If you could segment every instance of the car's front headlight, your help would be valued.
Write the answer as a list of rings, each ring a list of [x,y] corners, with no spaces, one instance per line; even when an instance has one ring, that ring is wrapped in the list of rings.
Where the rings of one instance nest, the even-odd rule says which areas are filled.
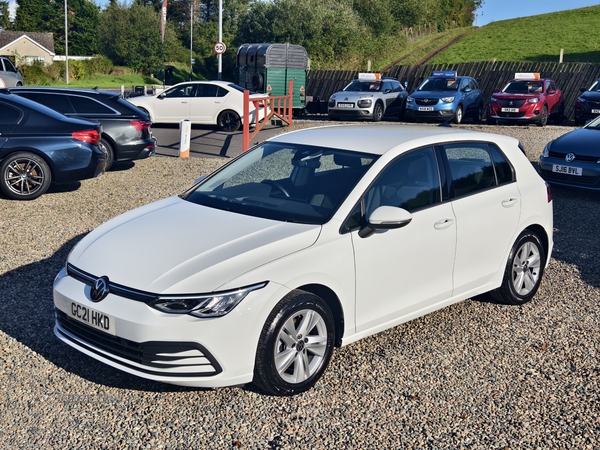
[[[329,107],[334,107],[336,103],[334,98],[333,97],[329,99],[328,104]]]
[[[258,284],[230,291],[209,294],[161,296],[150,304],[150,306],[162,312],[176,314],[187,314],[202,318],[211,318],[224,316],[236,307],[250,292],[261,289],[267,285],[267,281]]]
[[[545,158],[549,157],[549,153],[552,142],[552,141],[548,143],[547,143],[542,153],[542,157],[546,157]]]
[[[529,103],[537,103],[539,102],[539,98],[531,98],[527,100]]]
[[[447,97],[441,98],[441,101],[447,103],[452,103],[455,99],[455,97],[453,96],[451,97]]]
[[[363,108],[367,108],[371,106],[372,104],[372,100],[370,99],[360,99],[362,100],[358,100],[357,105],[358,107]]]
[[[413,98],[409,96],[406,101],[408,102],[406,103],[410,103],[414,102],[414,98]]]
[[[495,102],[499,101],[496,99],[498,98],[496,98],[492,96],[490,99],[490,103]]]

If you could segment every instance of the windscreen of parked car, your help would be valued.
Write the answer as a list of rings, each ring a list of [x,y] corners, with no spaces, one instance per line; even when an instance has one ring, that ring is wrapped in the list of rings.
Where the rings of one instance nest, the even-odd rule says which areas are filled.
[[[378,156],[369,154],[314,146],[267,142],[238,158],[182,195],[185,200],[201,205],[258,217],[290,222],[313,224],[324,224],[330,219],[352,189],[365,173]]]
[[[455,79],[435,78],[427,78],[417,89],[417,91],[457,91],[459,86],[459,80]]]
[[[366,82],[355,79],[345,87],[344,87],[342,91],[353,92],[377,92],[381,90],[381,82]]]
[[[503,93],[526,94],[535,94],[542,93],[543,89],[543,81],[510,81],[505,87],[502,91]]]

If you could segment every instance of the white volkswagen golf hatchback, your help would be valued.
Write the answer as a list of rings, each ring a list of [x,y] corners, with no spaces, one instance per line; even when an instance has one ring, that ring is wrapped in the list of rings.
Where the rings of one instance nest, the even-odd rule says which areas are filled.
[[[138,208],[109,221],[87,235],[74,248],[53,286],[56,315],[55,335],[71,346],[109,365],[141,377],[179,385],[214,387],[254,383],[271,394],[290,395],[310,389],[326,370],[334,347],[342,346],[465,299],[488,292],[501,302],[518,305],[529,301],[538,290],[554,243],[551,192],[512,137],[430,126],[355,126],[316,127],[280,135],[251,149],[179,195]]]

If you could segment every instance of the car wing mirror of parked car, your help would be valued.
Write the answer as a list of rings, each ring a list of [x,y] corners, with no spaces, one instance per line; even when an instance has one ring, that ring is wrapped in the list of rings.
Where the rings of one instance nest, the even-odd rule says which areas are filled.
[[[582,92],[582,93],[587,91],[587,88],[586,87],[582,87],[578,90],[581,92]]]
[[[398,207],[386,206],[380,206],[374,210],[368,218],[367,225],[360,229],[358,235],[362,238],[366,238],[378,231],[382,230],[397,229],[408,225],[412,220],[412,215],[404,209]]]
[[[499,93],[500,91],[500,89],[494,89],[493,93],[494,92],[495,93]]]
[[[556,93],[556,90],[552,89],[551,89],[547,91],[548,95],[551,95]]]

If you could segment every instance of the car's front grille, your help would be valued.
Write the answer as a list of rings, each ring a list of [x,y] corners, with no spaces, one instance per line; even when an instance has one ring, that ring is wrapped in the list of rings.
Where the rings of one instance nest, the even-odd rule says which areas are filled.
[[[59,326],[58,330],[64,338],[118,364],[123,365],[144,373],[156,375],[178,377],[200,377],[213,376],[221,373],[222,369],[214,357],[200,344],[193,342],[150,341],[139,343],[116,336],[94,329],[71,318],[63,312],[56,309],[56,319]],[[109,357],[113,355],[144,366],[143,369],[136,365],[129,365],[118,359]]]
[[[597,163],[597,162],[600,158],[599,156],[593,156],[579,155],[575,153],[574,152],[575,158],[572,162],[576,165],[577,161],[586,162]],[[550,151],[549,153],[549,157],[564,160],[565,160],[566,153],[559,153]]]
[[[502,107],[507,107],[520,108],[524,104],[526,100],[514,100],[498,99],[498,104]]]
[[[433,106],[437,104],[439,100],[440,99],[434,98],[415,98],[415,101],[417,105],[426,106]]]

